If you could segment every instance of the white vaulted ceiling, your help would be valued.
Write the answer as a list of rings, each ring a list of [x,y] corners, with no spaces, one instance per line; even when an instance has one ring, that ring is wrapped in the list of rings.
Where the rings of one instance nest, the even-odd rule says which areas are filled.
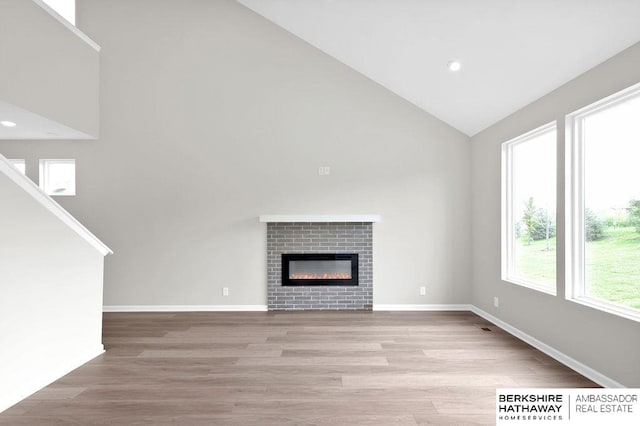
[[[640,40],[640,0],[237,0],[242,4],[468,135],[473,135],[598,64]],[[453,59],[461,61],[462,69],[455,74],[448,70],[447,63]]]

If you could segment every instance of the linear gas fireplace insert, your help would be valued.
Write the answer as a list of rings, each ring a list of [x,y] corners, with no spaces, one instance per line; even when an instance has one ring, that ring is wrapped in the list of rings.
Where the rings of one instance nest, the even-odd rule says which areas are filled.
[[[298,253],[292,254],[282,253],[282,286],[358,286],[358,254],[337,254],[333,253],[303,254]]]

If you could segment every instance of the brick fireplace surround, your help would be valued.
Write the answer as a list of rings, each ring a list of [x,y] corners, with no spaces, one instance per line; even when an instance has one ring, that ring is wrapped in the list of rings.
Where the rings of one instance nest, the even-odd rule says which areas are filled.
[[[267,222],[267,240],[268,310],[371,310],[373,301],[372,222],[283,222],[264,220],[261,216],[261,221]],[[281,286],[281,257],[282,253],[358,253],[359,286]]]

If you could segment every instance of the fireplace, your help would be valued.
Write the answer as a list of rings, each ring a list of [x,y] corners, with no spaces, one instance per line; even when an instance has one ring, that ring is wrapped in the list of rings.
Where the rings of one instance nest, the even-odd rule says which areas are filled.
[[[269,311],[292,310],[371,310],[373,299],[373,222],[380,220],[376,217],[344,216],[335,217],[276,216],[260,218],[267,224],[267,301]],[[336,260],[336,254],[349,256],[338,260],[349,260],[353,265],[353,269],[340,262],[338,270],[323,271],[298,269],[298,263],[292,269],[289,261],[292,257],[304,255],[295,260],[307,258],[307,254],[331,256],[314,260]],[[340,274],[350,272],[351,280],[345,282],[346,278],[332,275],[333,280],[321,282],[325,272]],[[310,274],[311,279],[302,280],[305,275],[296,274]]]
[[[347,254],[341,253],[293,253],[282,253],[282,286],[358,286],[358,253]]]

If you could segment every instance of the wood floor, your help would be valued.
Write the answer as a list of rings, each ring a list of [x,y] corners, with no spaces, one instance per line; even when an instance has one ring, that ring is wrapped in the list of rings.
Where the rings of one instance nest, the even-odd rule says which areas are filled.
[[[494,424],[495,387],[591,387],[595,384],[473,314],[465,312],[284,312],[278,313],[113,313],[104,315],[104,341],[107,352],[0,415],[0,425],[362,425]]]

